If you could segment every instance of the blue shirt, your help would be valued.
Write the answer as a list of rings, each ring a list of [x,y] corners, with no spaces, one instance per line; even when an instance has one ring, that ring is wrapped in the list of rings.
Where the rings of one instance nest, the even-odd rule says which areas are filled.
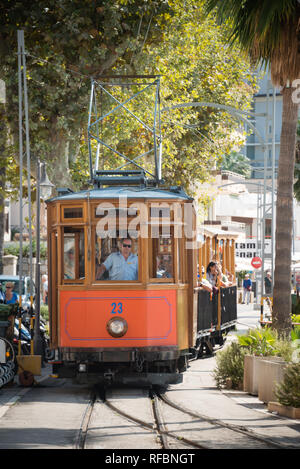
[[[249,289],[247,288],[252,286],[252,282],[251,279],[247,278],[249,279],[244,279],[243,284],[243,288],[247,289]]]
[[[134,254],[131,253],[127,259],[127,261],[124,257],[120,252],[116,252],[109,255],[108,257],[103,263],[105,267],[108,271],[110,280],[138,280],[138,257]]]
[[[16,293],[14,292],[13,291],[12,298],[10,300],[6,300],[5,303],[8,304],[12,304],[17,302],[18,301],[18,297]]]

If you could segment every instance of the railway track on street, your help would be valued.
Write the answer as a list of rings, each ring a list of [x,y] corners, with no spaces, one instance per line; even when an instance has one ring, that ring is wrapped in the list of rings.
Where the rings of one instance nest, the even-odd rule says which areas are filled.
[[[287,448],[287,445],[279,443],[260,435],[245,427],[231,424],[184,408],[173,402],[164,394],[154,390],[124,390],[102,392],[94,391],[86,408],[76,442],[76,448],[81,449],[101,448],[108,449],[160,449],[164,450],[181,449],[189,450],[194,449],[249,448],[266,449],[280,449]]]

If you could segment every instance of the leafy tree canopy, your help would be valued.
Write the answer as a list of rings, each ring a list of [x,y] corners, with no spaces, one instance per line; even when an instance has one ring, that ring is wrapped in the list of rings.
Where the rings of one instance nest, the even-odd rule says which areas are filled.
[[[244,155],[238,152],[234,151],[229,154],[230,155],[225,155],[224,159],[222,161],[221,165],[221,169],[234,172],[242,175],[246,177],[250,177],[251,173],[251,167],[249,158],[248,158]]]
[[[253,83],[249,64],[240,54],[238,48],[226,46],[227,28],[216,25],[213,19],[206,16],[203,10],[203,2],[188,0],[184,2],[132,0],[104,1],[75,0],[7,1],[1,2],[0,13],[0,75],[6,83],[7,96],[6,115],[10,136],[8,152],[16,161],[18,136],[17,119],[18,112],[17,55],[17,29],[24,29],[27,55],[31,151],[33,159],[47,160],[50,177],[57,186],[66,184],[78,188],[89,179],[86,131],[91,75],[97,79],[108,73],[128,74],[133,73],[161,75],[161,108],[170,108],[177,103],[204,101],[221,103],[242,109],[249,109],[253,90]],[[215,162],[231,151],[241,141],[241,134],[237,133],[237,121],[224,112],[211,108],[191,108],[183,110],[173,110],[162,113],[163,151],[163,177],[170,184],[180,184],[191,190],[192,183],[207,179]],[[131,123],[126,128],[112,118],[108,120],[103,131],[116,149],[126,148],[129,142],[138,139],[143,148],[149,143],[149,135]],[[137,102],[141,119],[146,116],[151,102],[148,96],[142,106]],[[105,168],[112,165],[111,157],[107,159]],[[103,102],[104,107],[109,104],[107,98]],[[120,134],[116,134],[116,124]]]

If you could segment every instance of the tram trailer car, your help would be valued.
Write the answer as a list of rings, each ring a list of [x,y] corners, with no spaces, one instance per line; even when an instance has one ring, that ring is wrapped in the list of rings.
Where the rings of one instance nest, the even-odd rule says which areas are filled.
[[[210,350],[216,342],[220,341],[227,325],[232,328],[232,320],[222,326],[220,319],[214,322],[212,318],[216,315],[211,303],[205,314],[205,323],[210,325],[204,330],[201,303],[203,293],[207,304],[207,292],[198,292],[197,287],[197,250],[191,248],[186,230],[181,229],[182,236],[177,236],[179,226],[184,227],[184,222],[177,219],[178,212],[184,213],[185,205],[189,203],[190,227],[196,231],[196,215],[192,200],[180,188],[166,189],[135,187],[108,187],[75,193],[68,190],[61,190],[56,197],[47,201],[48,230],[49,308],[51,347],[55,350],[55,359],[52,363],[54,373],[61,377],[75,378],[78,382],[160,385],[182,382],[182,372],[186,370],[189,356],[201,355],[204,347]],[[132,226],[137,226],[138,238],[131,237],[134,252],[138,257],[138,280],[118,281],[96,276],[101,264],[109,254],[118,250],[120,237],[125,239]],[[103,227],[110,236],[103,236]]]

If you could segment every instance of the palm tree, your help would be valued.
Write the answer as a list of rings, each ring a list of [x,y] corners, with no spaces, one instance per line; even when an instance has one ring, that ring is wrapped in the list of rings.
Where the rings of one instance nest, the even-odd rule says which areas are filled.
[[[230,31],[230,43],[238,42],[243,50],[248,53],[256,64],[262,63],[270,66],[272,82],[274,86],[280,87],[283,101],[282,122],[277,187],[276,228],[276,237],[274,287],[273,326],[281,336],[289,336],[291,328],[291,258],[293,211],[293,184],[298,111],[298,104],[295,97],[298,93],[293,86],[300,75],[300,0],[205,0],[208,13],[216,8],[218,19],[222,22],[227,24]]]

